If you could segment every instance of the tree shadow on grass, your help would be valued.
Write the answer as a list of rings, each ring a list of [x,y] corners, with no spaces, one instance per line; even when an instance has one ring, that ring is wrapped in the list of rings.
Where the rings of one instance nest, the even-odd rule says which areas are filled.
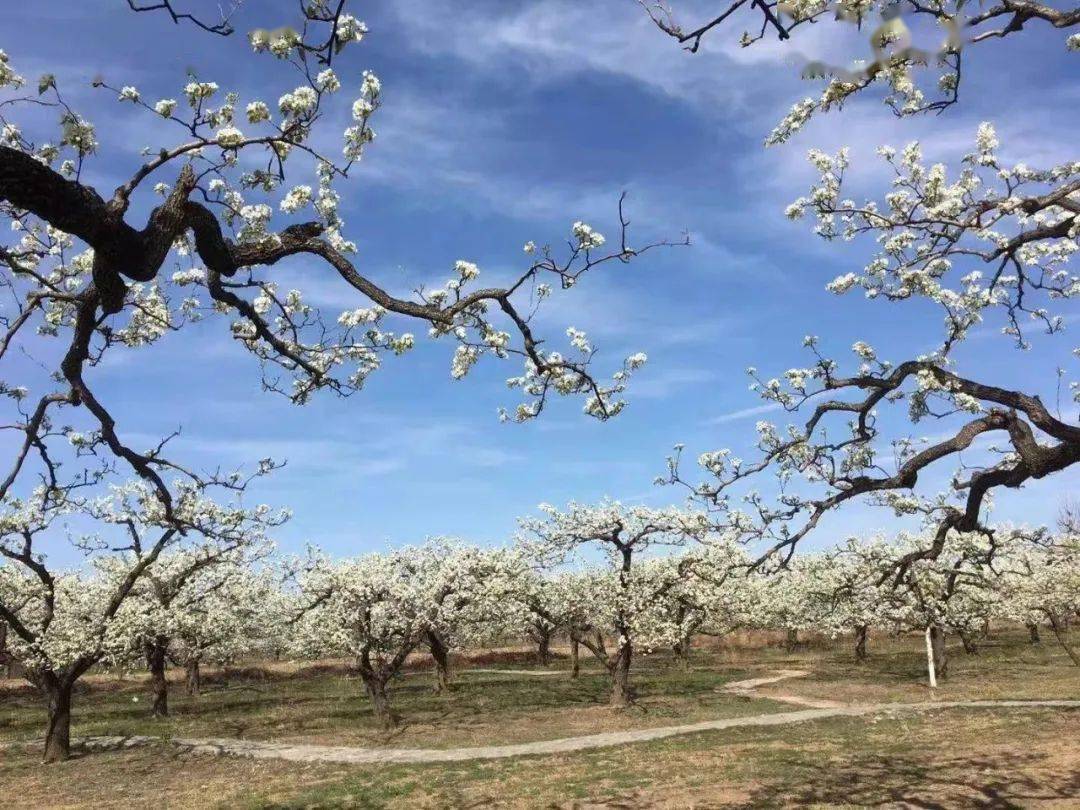
[[[1080,763],[1061,764],[1040,753],[936,757],[909,754],[857,756],[842,762],[822,762],[818,768],[808,769],[805,760],[793,761],[787,777],[776,779],[754,789],[744,806],[748,808],[850,805],[938,809],[951,808],[1025,808],[1039,803],[1075,800],[1080,807]]]

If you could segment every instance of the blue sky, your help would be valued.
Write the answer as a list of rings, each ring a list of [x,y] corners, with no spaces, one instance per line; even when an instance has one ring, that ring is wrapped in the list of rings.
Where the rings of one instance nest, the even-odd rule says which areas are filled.
[[[603,425],[580,414],[580,401],[558,402],[534,425],[500,425],[495,409],[516,403],[503,381],[519,371],[513,363],[484,362],[462,383],[450,380],[448,345],[422,342],[410,356],[389,359],[361,393],[345,401],[323,395],[304,409],[259,391],[259,369],[227,337],[227,322],[216,318],[94,371],[94,380],[134,445],[182,428],[174,450],[196,465],[236,465],[269,455],[289,463],[253,495],[296,512],[279,539],[287,550],[311,541],[336,554],[352,554],[444,533],[496,544],[538,503],[611,497],[657,505],[680,499],[679,492],[651,485],[673,443],[684,442],[689,454],[729,445],[748,456],[761,403],[747,388],[747,365],[771,375],[804,363],[802,336],[820,334],[825,350],[845,357],[852,341],[866,339],[892,360],[929,349],[937,338],[939,315],[918,305],[890,306],[825,293],[824,283],[866,261],[859,246],[823,243],[781,212],[814,178],[803,157],[808,147],[853,146],[855,187],[874,190],[884,176],[872,156],[875,145],[923,139],[930,159],[952,159],[967,150],[980,120],[996,121],[1005,156],[1035,164],[1063,158],[1079,122],[1080,73],[1059,32],[1038,30],[966,53],[962,104],[939,117],[897,120],[874,96],[815,122],[788,145],[766,150],[761,141],[792,103],[816,90],[798,78],[797,56],[769,42],[745,51],[733,45],[741,28],[719,32],[691,57],[652,27],[634,2],[396,0],[359,8],[372,33],[335,67],[348,85],[369,67],[383,80],[384,104],[373,124],[379,137],[347,187],[342,208],[362,271],[400,294],[431,278],[445,278],[458,257],[477,262],[490,281],[522,267],[524,241],[559,242],[578,218],[611,235],[618,196],[625,189],[636,240],[691,233],[693,247],[650,254],[627,266],[606,267],[554,302],[540,319],[546,333],[558,339],[567,325],[585,330],[600,349],[598,366],[642,350],[651,360],[634,380],[625,414]],[[297,83],[274,59],[252,54],[241,36],[225,41],[152,15],[132,15],[119,0],[58,0],[6,7],[3,47],[23,74],[56,73],[69,98],[98,125],[102,149],[88,177],[109,189],[134,169],[142,145],[161,146],[158,124],[86,87],[98,73],[115,85],[136,84],[145,98],[177,97],[187,68],[245,96],[273,100]],[[1040,341],[1022,356],[1002,337],[975,337],[961,354],[962,370],[1054,399],[1055,367],[1070,364],[1071,337]],[[997,499],[1002,519],[1037,522],[1052,518],[1064,493],[1080,489],[1075,472]],[[284,286],[298,286],[330,313],[362,304],[320,265],[302,260],[274,270]],[[854,508],[827,521],[813,544],[892,524],[871,509]],[[240,31],[289,21],[295,0],[248,2],[235,20]],[[801,57],[826,57],[824,25],[797,41]]]

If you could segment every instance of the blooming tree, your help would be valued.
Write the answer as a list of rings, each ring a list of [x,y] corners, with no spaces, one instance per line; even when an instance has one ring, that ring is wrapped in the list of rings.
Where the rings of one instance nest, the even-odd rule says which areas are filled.
[[[240,567],[232,576],[214,579],[202,587],[202,597],[192,603],[191,608],[181,615],[176,625],[171,653],[185,672],[186,688],[189,695],[198,695],[201,691],[201,667],[203,663],[225,665],[247,656],[273,657],[280,649],[281,635],[287,626],[287,601],[283,596],[273,569],[255,570]]]
[[[449,655],[452,650],[478,646],[492,640],[504,626],[508,603],[517,588],[517,567],[506,550],[484,550],[445,538],[434,538],[421,547],[402,549],[401,557],[416,579],[423,583],[427,601],[421,628],[422,643],[427,647],[435,663],[436,691],[441,692],[449,687],[451,674]]]
[[[637,0],[659,29],[696,54],[704,38],[730,21],[750,17],[757,21],[740,35],[740,46],[749,47],[770,35],[795,42],[807,27],[856,25],[860,31],[869,31],[869,54],[850,65],[832,65],[816,59],[803,67],[803,78],[826,80],[820,97],[808,97],[795,104],[766,140],[769,145],[785,141],[817,113],[842,106],[851,96],[874,86],[886,86],[885,102],[897,116],[944,110],[958,101],[962,77],[964,47],[995,41],[1045,26],[1065,32],[1062,45],[1069,50],[1080,50],[1080,6],[1058,8],[1030,0],[1008,0],[971,7],[960,0],[936,0],[926,3],[915,0],[888,0],[725,0],[693,23],[683,22],[680,14],[661,0]],[[936,86],[932,91],[920,80],[919,69],[932,65],[938,70]],[[839,46],[844,42],[844,30],[833,30],[830,41]]]
[[[834,638],[846,632],[854,634],[854,653],[857,660],[866,660],[870,628],[888,624],[882,613],[882,606],[894,599],[891,584],[883,581],[883,569],[874,563],[876,558],[865,549],[872,542],[850,537],[847,542],[817,558],[812,558],[807,561],[813,572],[809,586],[809,596],[818,623],[824,633]]]
[[[1080,614],[1080,537],[1074,534],[1063,534],[1041,543],[1028,543],[1002,565],[1002,573],[997,583],[999,603],[1006,618],[1036,626],[1044,621],[1048,623],[1062,648],[1076,666],[1080,666],[1080,655],[1067,640],[1066,629],[1069,618]]]
[[[67,583],[37,538],[61,518],[81,527],[103,520],[107,530],[80,538],[98,560],[115,554],[121,577],[94,611],[93,631],[67,656],[33,658],[32,675],[47,693],[51,707],[47,759],[66,757],[71,687],[104,654],[106,635],[136,584],[175,543],[225,540],[231,528],[210,518],[209,492],[241,493],[247,480],[239,473],[197,470],[174,454],[173,434],[146,441],[127,429],[95,377],[98,366],[117,355],[137,359],[143,347],[188,337],[195,321],[223,320],[221,336],[260,365],[264,388],[302,405],[322,390],[345,396],[358,392],[387,357],[406,354],[416,343],[409,324],[422,326],[432,339],[453,343],[450,375],[462,379],[484,355],[521,362],[510,383],[524,398],[507,420],[537,417],[551,396],[581,397],[588,414],[603,420],[619,412],[629,375],[646,361],[641,353],[625,359],[606,380],[593,371],[594,351],[586,335],[571,327],[563,350],[533,331],[537,307],[569,290],[598,265],[624,263],[662,243],[631,244],[621,204],[617,235],[609,240],[584,221],[572,222],[564,246],[526,245],[520,270],[506,286],[481,287],[477,263],[462,259],[451,263],[446,284],[405,293],[391,292],[357,265],[355,244],[347,237],[340,202],[346,182],[374,138],[373,126],[385,95],[378,77],[349,62],[368,30],[339,0],[302,2],[295,25],[250,32],[253,59],[266,59],[262,92],[246,98],[192,69],[170,97],[148,98],[132,83],[94,80],[99,105],[72,105],[63,75],[46,73],[28,84],[9,55],[0,50],[0,214],[12,238],[0,247],[0,282],[7,302],[0,320],[0,396],[11,441],[8,460],[0,477],[0,505],[10,525],[0,543],[14,595],[0,602],[7,645],[21,655],[40,648],[61,625],[53,583]],[[153,143],[136,155],[115,190],[92,185],[99,146],[123,115],[142,116],[156,127]],[[325,314],[299,289],[280,289],[274,270],[299,257],[314,262],[341,285],[343,310]],[[206,20],[170,2],[128,2],[131,11],[161,13],[214,34],[232,33],[229,11],[221,22]],[[126,473],[135,478],[120,499],[132,517],[126,527],[101,504],[117,498],[106,488]],[[105,537],[114,526],[139,536],[121,544]],[[349,119],[337,133],[328,132],[330,120]],[[267,458],[258,463],[259,475],[278,466]],[[261,518],[236,506],[239,522]]]
[[[33,447],[54,411],[84,405],[92,419],[95,442],[126,464],[170,505],[173,498],[161,474],[176,466],[162,450],[142,451],[125,442],[107,403],[98,394],[86,373],[112,345],[142,347],[205,317],[225,317],[228,336],[262,366],[264,387],[302,405],[321,389],[345,395],[358,391],[386,356],[408,353],[415,341],[411,332],[388,328],[393,317],[420,324],[434,337],[456,343],[450,373],[462,379],[483,355],[520,358],[524,370],[510,382],[526,399],[509,418],[524,420],[537,416],[551,394],[584,396],[586,412],[602,420],[620,411],[628,375],[645,361],[644,355],[632,355],[606,384],[591,372],[592,347],[583,333],[571,328],[568,351],[542,346],[531,325],[537,306],[557,287],[567,290],[598,264],[627,261],[658,244],[629,245],[624,216],[614,246],[585,222],[574,222],[564,249],[526,244],[522,272],[506,287],[477,287],[478,265],[458,259],[446,285],[402,297],[381,287],[354,264],[355,244],[345,237],[339,190],[374,138],[372,123],[383,100],[382,84],[372,72],[340,78],[331,63],[335,54],[364,37],[365,25],[324,2],[306,3],[303,30],[254,31],[251,45],[277,62],[269,76],[292,73],[294,85],[279,84],[277,104],[223,90],[216,82],[191,74],[176,98],[145,99],[136,87],[95,80],[103,104],[128,106],[173,128],[177,139],[147,149],[125,182],[107,194],[86,184],[87,167],[97,151],[99,132],[88,117],[69,106],[54,75],[43,76],[31,93],[5,53],[0,55],[0,89],[9,94],[0,108],[0,211],[20,240],[0,253],[5,285],[17,301],[16,316],[6,318],[0,350],[45,336],[67,345],[57,370],[64,386],[39,398],[24,418],[25,447]],[[329,317],[305,300],[304,290],[280,290],[272,274],[278,263],[299,255],[317,259],[357,304]],[[36,118],[21,126],[12,116],[30,106],[55,110],[60,119],[59,131],[37,130]],[[351,123],[340,133],[336,155],[319,129],[340,107],[351,112]],[[131,207],[161,196],[142,227],[129,221]]]
[[[626,507],[612,500],[592,506],[572,502],[563,512],[546,503],[540,506],[545,518],[523,518],[519,541],[524,551],[548,566],[564,565],[587,550],[600,551],[607,557],[607,567],[580,578],[589,607],[590,625],[599,630],[596,636],[575,632],[575,639],[600,661],[612,678],[611,705],[626,706],[633,702],[630,673],[635,645],[649,648],[666,642],[666,647],[674,643],[668,623],[658,621],[665,613],[655,608],[664,593],[677,586],[691,558],[674,568],[658,563],[648,565],[634,559],[656,547],[682,547],[693,541],[704,542],[711,537],[711,524],[703,513],[671,508]],[[609,651],[603,635],[614,637],[615,649]]]
[[[960,636],[968,653],[976,651],[974,640],[993,619],[1014,619],[1019,611],[1004,589],[1011,576],[1018,573],[1020,561],[1026,559],[1030,548],[1039,546],[1043,531],[1001,526],[992,541],[981,533],[949,532],[941,553],[932,558],[919,557],[905,568],[900,582],[892,582],[898,560],[925,546],[927,538],[905,531],[894,537],[877,537],[867,540],[850,539],[841,549],[825,556],[842,586],[834,590],[831,613],[843,620],[849,614],[869,624],[890,625],[903,630],[917,630],[927,633],[933,677],[947,678],[948,664],[945,643],[947,632]],[[842,557],[842,565],[832,564]]]
[[[131,619],[126,600],[116,598],[126,585],[126,578],[118,581],[109,577],[78,572],[49,572],[45,580],[31,570],[6,562],[0,565],[0,599],[6,611],[10,631],[8,641],[12,658],[20,663],[25,678],[41,690],[48,715],[44,760],[50,762],[68,758],[69,750],[72,691],[75,682],[93,665],[124,649]]]
[[[166,669],[170,656],[185,667],[189,694],[198,692],[200,662],[207,658],[226,659],[246,644],[252,647],[260,632],[260,620],[275,603],[269,581],[251,574],[250,565],[271,550],[264,534],[266,526],[259,521],[242,517],[218,543],[178,549],[164,555],[146,571],[136,586],[134,610],[139,612],[141,620],[131,641],[133,655],[144,661],[149,672],[152,695],[151,711],[156,718],[168,715],[168,685]],[[106,565],[124,566],[126,561],[122,558],[106,559]]]
[[[522,562],[515,578],[514,603],[517,609],[512,613],[511,632],[517,630],[537,646],[537,664],[547,667],[551,661],[550,645],[555,634],[567,627],[568,615],[572,605],[571,592],[567,589],[573,586],[568,576],[545,576],[543,572],[529,565],[521,558]]]
[[[387,683],[398,672],[408,656],[421,641],[423,608],[400,556],[391,554],[369,556],[336,564],[317,559],[298,579],[301,611],[293,626],[297,650],[308,655],[344,654],[353,658],[370,698],[373,712],[380,723],[389,728],[396,723],[387,692]]]
[[[670,646],[677,662],[685,667],[689,665],[689,657],[694,637],[702,634],[720,638],[738,627],[749,625],[754,602],[752,585],[746,574],[750,562],[744,550],[734,544],[715,540],[684,555],[662,558],[656,565],[668,568],[676,579],[673,588],[659,590],[654,610],[659,614],[659,624],[668,626],[666,632],[671,638]]]
[[[466,590],[477,583],[471,575],[462,576],[462,570],[473,570],[460,558],[449,563],[445,572],[432,563],[432,549],[407,548],[384,554],[372,554],[335,563],[316,557],[297,575],[299,612],[293,623],[295,642],[300,651],[309,654],[345,654],[354,661],[368,694],[375,717],[386,728],[398,722],[390,704],[387,683],[399,673],[408,656],[420,646],[438,644],[447,652],[464,628],[454,620],[475,608],[474,596],[482,601],[481,589]],[[439,677],[442,682],[448,674],[446,670]]]
[[[789,565],[778,571],[767,572],[751,569],[747,575],[749,614],[748,625],[762,629],[784,632],[785,646],[792,651],[799,643],[799,634],[805,631],[820,629],[821,617],[813,591],[815,560],[810,557],[795,559]]]
[[[598,630],[593,624],[592,606],[588,582],[592,572],[586,568],[553,572],[536,565],[530,553],[518,553],[513,558],[516,564],[516,572],[513,579],[514,587],[505,618],[505,635],[524,636],[537,645],[537,662],[546,667],[551,661],[550,643],[557,634],[564,634],[569,638],[571,659],[571,678],[577,678],[580,672],[580,638],[584,635],[596,636]]]
[[[169,550],[200,542],[209,554],[242,547],[267,526],[277,525],[287,516],[262,506],[247,510],[238,505],[221,505],[210,499],[204,489],[188,484],[177,485],[178,497],[167,510],[148,485],[138,481],[116,486],[103,496],[84,495],[82,490],[100,482],[82,478],[70,484],[40,485],[25,500],[9,495],[0,502],[0,580],[0,616],[10,629],[7,641],[12,655],[23,665],[25,677],[40,689],[47,706],[48,720],[44,758],[50,762],[65,759],[69,753],[71,705],[74,684],[95,664],[108,659],[119,661],[130,650],[131,640],[144,625],[138,599],[131,598],[143,578]],[[73,535],[72,542],[88,556],[92,573],[58,570],[49,561],[42,543],[61,530],[66,519],[90,517],[97,532]]]
[[[927,165],[917,143],[898,153],[886,147],[879,152],[895,173],[893,188],[881,205],[873,200],[858,204],[842,196],[847,152],[829,156],[811,150],[810,159],[821,172],[821,181],[788,209],[790,217],[816,216],[818,233],[826,239],[874,237],[881,248],[861,271],[845,274],[828,285],[836,295],[860,289],[868,298],[891,302],[926,299],[942,310],[944,328],[939,346],[931,353],[895,362],[881,358],[871,344],[859,340],[851,347],[860,365],[851,374],[840,373],[840,363],[824,354],[815,337],[805,339],[813,363],[768,380],[750,368],[754,388],[763,399],[790,412],[813,406],[807,421],[784,431],[769,422],[758,423],[760,458],[746,464],[726,450],[702,454],[699,461],[712,479],[691,485],[699,497],[726,514],[726,528],[747,540],[764,541],[770,551],[789,555],[827,512],[862,496],[904,515],[920,515],[934,528],[925,545],[896,560],[899,573],[915,560],[939,556],[950,532],[995,534],[984,514],[995,487],[1015,488],[1064,470],[1080,461],[1080,428],[1034,395],[962,372],[954,351],[977,325],[998,323],[1006,338],[1023,351],[1032,327],[1056,337],[1065,327],[1062,309],[1080,293],[1080,279],[1067,268],[1075,249],[1080,210],[1080,163],[1065,163],[1045,169],[1005,164],[995,154],[998,144],[992,126],[981,125],[974,146],[952,180],[943,164]],[[947,430],[945,437],[921,438],[886,433],[883,410],[904,402],[910,424],[933,421]],[[777,474],[785,491],[774,505],[756,491],[733,499],[733,489],[769,469]],[[939,494],[915,491],[921,474],[952,464],[952,492]],[[982,437],[1001,439],[1005,447],[992,446],[976,464],[960,456]],[[671,481],[682,481],[678,453],[669,460]],[[1074,399],[1080,397],[1080,385],[1071,382]]]

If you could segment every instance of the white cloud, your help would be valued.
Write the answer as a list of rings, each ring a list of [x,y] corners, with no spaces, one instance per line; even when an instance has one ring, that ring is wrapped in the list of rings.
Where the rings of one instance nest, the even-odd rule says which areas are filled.
[[[782,406],[776,403],[769,403],[761,405],[734,410],[711,418],[707,420],[707,424],[722,424],[740,420],[755,416],[782,410]]]
[[[692,368],[677,368],[667,367],[658,373],[650,374],[644,369],[634,379],[628,392],[629,398],[665,399],[682,389],[716,381],[717,373],[708,369]]]
[[[752,70],[731,56],[739,52],[739,61],[748,58],[736,49],[708,49],[690,56],[673,41],[657,30],[642,10],[631,3],[579,3],[566,0],[521,4],[497,3],[480,4],[465,19],[459,4],[443,0],[399,0],[394,6],[405,42],[416,50],[433,55],[448,55],[479,67],[511,66],[523,72],[533,82],[542,83],[580,73],[597,72],[632,80],[658,94],[700,105],[745,111],[757,105],[770,86],[751,80]],[[763,52],[763,57],[751,56],[755,62],[773,58]]]

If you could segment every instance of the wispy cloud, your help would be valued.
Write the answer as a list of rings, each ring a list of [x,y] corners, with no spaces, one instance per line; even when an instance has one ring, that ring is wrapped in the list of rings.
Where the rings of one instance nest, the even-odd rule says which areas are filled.
[[[782,406],[777,403],[768,403],[762,405],[740,409],[718,415],[707,420],[706,424],[724,424],[764,414],[783,410]]]
[[[717,381],[717,373],[708,369],[694,368],[666,368],[652,375],[644,371],[639,373],[633,382],[632,397],[637,398],[663,399],[677,394],[682,390]]]
[[[712,50],[688,59],[673,42],[657,32],[644,13],[627,3],[577,3],[566,0],[524,4],[487,2],[476,15],[477,25],[463,25],[460,5],[446,0],[399,0],[394,6],[406,42],[414,49],[428,54],[449,56],[473,64],[495,64],[513,68],[536,84],[575,74],[603,73],[632,80],[659,94],[700,103],[745,105],[760,89],[735,82],[715,80],[720,68],[738,68],[726,51]]]

